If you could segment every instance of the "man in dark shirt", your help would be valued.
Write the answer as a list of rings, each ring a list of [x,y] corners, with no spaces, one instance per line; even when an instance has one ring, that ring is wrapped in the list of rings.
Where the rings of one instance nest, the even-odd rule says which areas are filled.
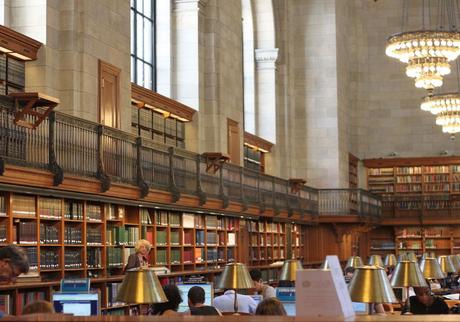
[[[212,306],[204,305],[205,299],[205,293],[204,289],[198,286],[194,286],[189,289],[188,296],[188,303],[190,310],[190,315],[222,315],[217,309]]]
[[[433,296],[430,289],[427,287],[415,287],[414,290],[416,295],[409,298],[409,309],[405,311],[409,311],[413,314],[449,314],[449,309],[446,303],[441,298]]]

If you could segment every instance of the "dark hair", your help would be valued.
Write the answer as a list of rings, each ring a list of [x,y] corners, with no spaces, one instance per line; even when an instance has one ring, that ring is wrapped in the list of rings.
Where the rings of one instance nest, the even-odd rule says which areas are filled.
[[[28,304],[24,307],[22,311],[22,315],[32,314],[41,313],[55,313],[54,307],[53,306],[50,302],[42,300],[38,300]]]
[[[250,272],[251,279],[254,281],[259,282],[262,278],[262,274],[260,270],[256,269],[252,269]]]
[[[182,302],[181,292],[180,291],[176,285],[165,285],[164,287],[163,285],[163,290],[168,300],[168,302],[162,303],[157,303],[153,304],[152,309],[152,314],[157,315],[162,315],[165,311],[170,310],[177,311],[180,303]]]
[[[353,267],[346,267],[345,270],[345,274],[350,273],[354,274],[355,270],[355,268]]]
[[[277,298],[269,298],[264,300],[259,303],[256,309],[255,315],[266,315],[281,316],[285,316],[287,315],[283,305]]]
[[[194,286],[188,290],[188,298],[193,305],[200,303],[204,303],[205,301],[205,292],[203,288],[199,286]]]
[[[29,270],[29,263],[27,255],[24,249],[18,246],[14,245],[8,245],[0,248],[0,260],[6,260],[6,259],[10,260],[12,266],[16,268],[22,273],[27,273]]]

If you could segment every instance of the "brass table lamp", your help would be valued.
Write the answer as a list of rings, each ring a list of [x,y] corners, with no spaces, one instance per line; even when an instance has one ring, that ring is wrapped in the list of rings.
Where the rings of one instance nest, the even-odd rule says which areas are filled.
[[[279,280],[288,281],[295,281],[296,279],[296,271],[299,269],[303,269],[303,266],[300,260],[292,259],[285,261],[282,267]]]
[[[457,274],[460,272],[460,258],[456,255],[450,255],[451,260],[453,264],[455,270]]]
[[[406,254],[399,254],[398,257],[397,262],[403,261],[407,261],[409,260]]]
[[[348,258],[345,268],[351,267],[354,268],[362,267],[363,266],[363,262],[361,258],[358,256],[352,256]]]
[[[403,299],[402,297],[403,302],[408,299],[408,287],[428,287],[427,283],[424,276],[417,263],[412,261],[400,261],[396,266],[393,272],[390,283],[392,287],[400,287],[404,289]]]
[[[158,279],[153,270],[146,268],[135,268],[127,271],[120,287],[119,288],[116,300],[127,303],[146,304],[167,302],[168,300]]]
[[[378,266],[383,268],[384,266],[384,264],[382,259],[380,255],[371,255],[369,259],[369,260],[368,264],[371,265]]]
[[[223,289],[233,289],[235,293],[234,306],[234,313],[238,312],[237,294],[236,290],[241,289],[249,289],[254,287],[254,285],[248,270],[244,264],[240,263],[230,263],[225,266],[218,284],[217,287]]]
[[[446,277],[441,268],[436,258],[435,258],[428,257],[421,260],[420,265],[419,265],[424,277],[429,280],[432,279],[443,279]]]
[[[446,274],[446,275],[449,273],[455,273],[456,271],[451,259],[450,256],[444,255],[440,255],[442,256],[438,256],[438,262],[440,265],[442,272]]]
[[[369,303],[369,310],[371,314],[371,303],[393,303],[397,301],[392,288],[385,272],[383,268],[371,265],[373,266],[363,266],[357,268],[349,285],[349,291],[352,302],[360,302]]]
[[[384,263],[385,267],[395,267],[397,264],[397,260],[395,254],[387,254],[385,257]]]
[[[407,252],[407,257],[409,261],[412,261],[417,262],[418,260],[416,254],[413,252],[409,252],[408,254]]]

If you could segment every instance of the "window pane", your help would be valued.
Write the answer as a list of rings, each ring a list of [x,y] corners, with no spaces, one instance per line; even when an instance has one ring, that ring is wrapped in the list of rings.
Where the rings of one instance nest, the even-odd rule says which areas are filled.
[[[135,54],[135,19],[135,15],[133,10],[131,10],[131,53],[134,54]]]
[[[136,8],[138,12],[143,12],[143,0],[136,0]]]
[[[152,10],[152,4],[153,0],[144,0],[144,4],[143,13],[146,17],[151,18]]]
[[[135,77],[136,63],[135,65],[136,60],[133,55],[132,57],[131,55],[131,82],[135,82]]]
[[[143,63],[141,61],[137,60],[136,59],[137,74],[137,78],[136,83],[141,86],[144,86],[144,82],[143,77],[144,76],[143,69]]]
[[[136,19],[137,19],[136,23],[137,23],[136,29],[137,33],[137,40],[136,38],[137,44],[137,49],[136,53],[137,57],[143,59],[143,20],[141,16],[140,15],[136,15]]]
[[[150,89],[152,89],[152,69],[150,65],[146,64],[144,64],[144,87]]]
[[[152,26],[152,22],[145,18],[144,19],[144,61],[151,63],[152,63],[152,49],[153,51],[152,44],[152,31],[153,33]]]

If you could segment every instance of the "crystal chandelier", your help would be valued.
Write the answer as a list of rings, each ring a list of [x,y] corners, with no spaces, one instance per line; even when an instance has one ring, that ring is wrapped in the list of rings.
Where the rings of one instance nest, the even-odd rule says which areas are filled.
[[[443,81],[443,77],[451,72],[451,70],[449,62],[455,60],[460,54],[460,32],[418,31],[413,31],[394,35],[389,38],[386,49],[386,55],[397,59],[407,64],[406,71],[407,76],[415,79],[415,86],[418,88],[423,88],[430,90],[442,86]]]
[[[436,116],[436,124],[442,126],[442,131],[445,133],[455,134],[454,133],[460,132],[460,93],[451,93],[447,94],[438,94],[426,96],[423,101],[421,105],[422,110],[430,112]]]
[[[438,8],[433,11],[429,0],[422,2],[422,30],[404,32],[404,28],[405,24],[408,19],[408,1],[403,0],[403,32],[390,36],[387,42],[386,51],[386,55],[390,57],[395,58],[406,64],[406,75],[415,79],[415,87],[422,88],[432,91],[443,84],[443,76],[450,74],[451,71],[450,62],[456,60],[460,53],[460,33],[456,29],[457,22],[455,14],[458,10],[457,4],[448,0],[441,0],[437,1]],[[431,11],[439,13],[437,19],[431,16]],[[429,21],[429,28],[425,29],[425,20]],[[436,20],[436,24],[431,22]]]

